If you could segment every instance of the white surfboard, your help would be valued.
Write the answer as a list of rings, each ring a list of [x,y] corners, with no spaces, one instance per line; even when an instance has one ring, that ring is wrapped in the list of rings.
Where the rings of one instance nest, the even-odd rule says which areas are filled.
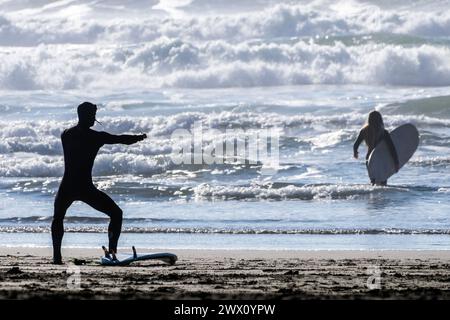
[[[134,246],[132,247],[133,253],[131,254],[118,254],[114,256],[108,253],[105,247],[102,247],[104,251],[105,255],[101,257],[100,261],[101,265],[108,266],[123,266],[128,265],[134,261],[153,260],[159,260],[169,264],[173,266],[178,259],[176,255],[171,253],[155,253],[137,254]]]
[[[375,148],[369,156],[368,165],[368,171],[370,179],[374,179],[376,184],[387,180],[391,176],[396,173],[394,161],[391,155],[386,142],[383,139]],[[391,138],[396,149],[399,161],[400,168],[407,163],[417,149],[419,142],[419,134],[417,128],[411,124],[406,124],[397,128],[390,133]]]

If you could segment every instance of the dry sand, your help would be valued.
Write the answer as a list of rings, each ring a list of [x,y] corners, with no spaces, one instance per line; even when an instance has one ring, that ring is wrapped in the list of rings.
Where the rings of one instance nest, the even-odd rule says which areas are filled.
[[[124,267],[105,267],[98,265],[101,250],[87,249],[65,249],[63,253],[67,264],[60,266],[51,265],[51,248],[0,248],[0,298],[18,299],[29,298],[140,299],[334,299],[415,299],[419,298],[434,299],[450,299],[450,251],[249,251],[205,250],[150,250],[154,252],[169,251],[177,254],[179,259],[173,267],[157,261],[141,262]],[[76,270],[78,265],[80,273],[80,287],[76,287]]]

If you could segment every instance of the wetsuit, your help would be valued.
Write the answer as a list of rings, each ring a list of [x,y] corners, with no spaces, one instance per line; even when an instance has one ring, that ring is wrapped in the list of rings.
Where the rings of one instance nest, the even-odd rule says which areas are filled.
[[[99,132],[78,125],[64,131],[61,136],[64,153],[65,168],[64,175],[55,199],[54,208],[54,215],[52,223],[52,236],[54,251],[54,257],[59,261],[62,238],[64,233],[63,222],[67,210],[74,201],[78,200],[86,203],[95,209],[107,214],[110,218],[110,222],[108,230],[109,244],[110,251],[116,252],[122,224],[122,211],[114,201],[106,194],[95,187],[92,181],[92,170],[95,158],[100,148],[105,144],[132,144],[144,139],[145,135],[114,135],[104,132]]]
[[[383,132],[380,136],[378,140],[376,141],[375,145],[370,145],[368,137],[368,127],[364,127],[360,132],[355,142],[353,147],[354,153],[356,153],[360,145],[363,140],[365,141],[368,147],[365,159],[366,159],[366,166],[368,165],[368,161],[369,157],[373,150],[378,144],[380,142],[384,139],[386,141],[388,148],[396,166],[398,167],[399,164],[398,155],[389,133],[387,130],[383,130]],[[381,184],[386,184],[386,182],[382,182]],[[373,179],[371,179],[371,182],[374,183]]]

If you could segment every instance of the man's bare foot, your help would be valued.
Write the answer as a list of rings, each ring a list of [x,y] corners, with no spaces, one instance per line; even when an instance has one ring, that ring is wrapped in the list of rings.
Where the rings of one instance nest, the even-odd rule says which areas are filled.
[[[106,258],[111,259],[110,253],[106,248],[105,246],[102,246],[102,248],[104,252]]]
[[[112,255],[112,260],[117,260],[116,253],[118,252],[115,250],[111,250],[111,249],[109,250],[111,257]]]

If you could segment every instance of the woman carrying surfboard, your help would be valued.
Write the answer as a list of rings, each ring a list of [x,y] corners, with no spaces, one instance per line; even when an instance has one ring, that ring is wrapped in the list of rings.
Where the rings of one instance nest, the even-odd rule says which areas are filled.
[[[362,141],[364,140],[368,148],[366,156],[366,166],[367,166],[369,157],[372,152],[375,148],[381,141],[385,140],[391,155],[394,161],[396,171],[398,171],[400,166],[397,152],[393,142],[388,131],[384,127],[384,123],[381,114],[377,111],[373,111],[369,113],[367,124],[361,129],[361,130],[353,146],[354,158],[358,159],[358,149]],[[386,185],[388,181],[383,181],[379,184]],[[375,185],[375,179],[371,179],[371,183]]]

